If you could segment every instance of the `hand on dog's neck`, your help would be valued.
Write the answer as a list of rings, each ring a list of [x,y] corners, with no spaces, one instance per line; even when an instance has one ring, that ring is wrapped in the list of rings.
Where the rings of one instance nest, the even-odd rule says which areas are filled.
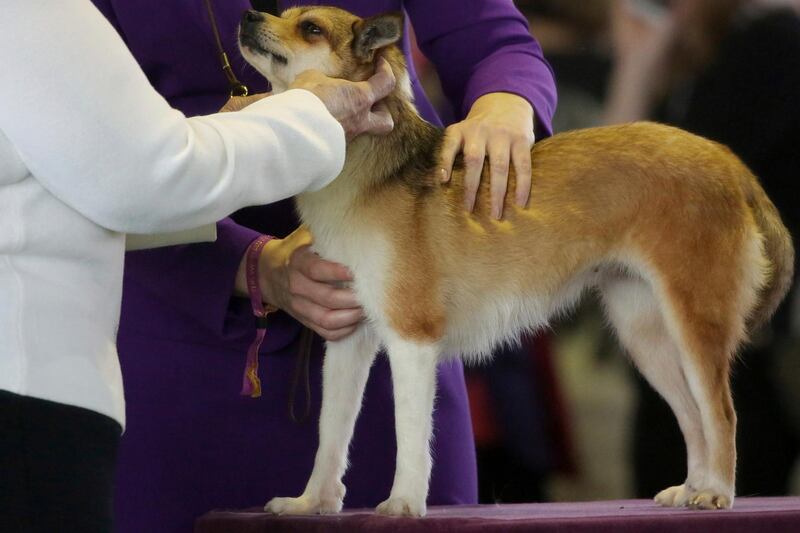
[[[300,195],[306,207],[336,204],[345,213],[348,204],[385,186],[402,185],[416,192],[428,190],[440,186],[439,173],[439,157],[444,131],[423,120],[415,107],[408,73],[402,53],[396,46],[388,46],[380,52],[389,63],[397,80],[396,88],[382,101],[394,120],[394,128],[390,133],[383,135],[363,134],[348,142],[345,164],[340,174],[331,184],[319,191]],[[359,75],[356,79],[367,79],[375,70],[374,65],[369,71]],[[377,57],[371,64],[377,64]]]
[[[426,121],[420,116],[413,102],[413,94],[408,73],[402,53],[396,46],[389,46],[380,54],[389,62],[397,81],[396,87],[383,101],[392,117],[394,124],[393,130],[385,135],[363,134],[348,143],[345,167],[340,178],[357,179],[365,186],[369,184],[374,185],[403,178],[404,171],[409,165],[413,165],[418,173],[430,166],[431,184],[438,184],[436,177],[438,157],[444,132]],[[377,64],[377,57],[373,63]]]

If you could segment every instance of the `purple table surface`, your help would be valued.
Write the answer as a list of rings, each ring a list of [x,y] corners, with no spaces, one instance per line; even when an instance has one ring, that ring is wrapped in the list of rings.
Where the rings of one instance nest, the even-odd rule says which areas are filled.
[[[571,532],[724,533],[763,533],[800,532],[800,497],[737,497],[733,510],[695,511],[684,509],[663,508],[649,500],[625,500],[567,503],[516,504],[430,507],[426,517],[421,519],[382,517],[367,510],[349,510],[337,515],[305,516],[273,516],[258,509],[210,511],[195,522],[195,533],[235,533],[290,532],[307,533],[316,532],[369,533],[410,532],[550,532]]]

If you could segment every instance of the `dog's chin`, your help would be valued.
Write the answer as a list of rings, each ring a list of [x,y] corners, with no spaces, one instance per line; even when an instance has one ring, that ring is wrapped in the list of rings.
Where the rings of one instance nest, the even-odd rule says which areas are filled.
[[[285,66],[274,60],[271,54],[267,53],[265,54],[254,50],[247,46],[240,44],[240,51],[244,59],[271,84],[273,93],[278,93],[286,90],[288,83],[285,83],[276,71],[281,69]]]

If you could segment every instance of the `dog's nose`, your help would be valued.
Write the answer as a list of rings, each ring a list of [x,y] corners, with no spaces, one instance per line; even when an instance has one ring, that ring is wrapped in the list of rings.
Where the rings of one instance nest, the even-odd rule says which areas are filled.
[[[242,19],[242,24],[252,24],[260,22],[264,20],[264,15],[258,11],[252,10],[248,10],[243,13]]]

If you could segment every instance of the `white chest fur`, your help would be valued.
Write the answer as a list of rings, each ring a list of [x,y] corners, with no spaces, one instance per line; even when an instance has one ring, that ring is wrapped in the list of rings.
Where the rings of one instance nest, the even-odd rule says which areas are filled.
[[[314,195],[304,195],[297,201],[303,222],[310,230],[314,239],[313,250],[322,257],[348,267],[355,277],[352,285],[369,321],[376,325],[385,326],[384,314],[387,279],[393,252],[393,247],[379,228],[358,223],[350,210],[335,207],[333,202],[318,202]]]

